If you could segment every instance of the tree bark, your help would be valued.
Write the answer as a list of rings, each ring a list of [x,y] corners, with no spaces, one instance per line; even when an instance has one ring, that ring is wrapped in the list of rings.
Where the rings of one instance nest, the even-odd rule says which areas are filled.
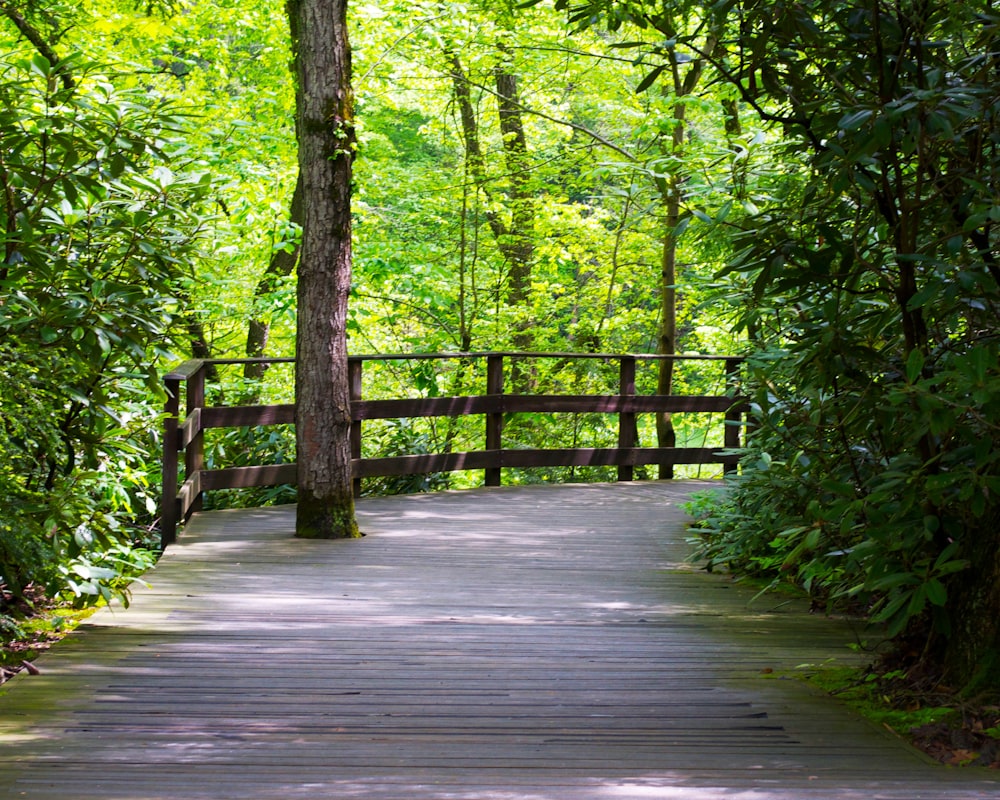
[[[10,20],[22,35],[26,39],[33,45],[37,52],[47,60],[60,80],[65,90],[72,91],[75,87],[75,80],[72,74],[68,71],[52,45],[38,29],[16,8],[8,2],[0,2],[0,12]]]
[[[298,158],[303,194],[303,230],[297,294],[296,430],[298,473],[298,504],[295,535],[305,538],[342,538],[359,536],[353,497],[350,445],[351,420],[346,339],[346,317],[352,265],[351,236],[351,184],[355,134],[351,85],[351,58],[346,21],[347,0],[288,0],[288,11],[297,84],[296,95]]]
[[[980,518],[978,530],[967,532],[963,539],[966,543],[966,550],[960,554],[969,561],[969,568],[957,574],[949,584],[949,615],[952,621],[952,631],[947,640],[943,657],[944,677],[947,682],[972,694],[981,688],[986,689],[994,688],[1000,678],[1000,591],[1000,510]]]
[[[508,265],[506,304],[511,308],[524,307],[529,301],[532,267],[534,258],[535,208],[528,179],[530,168],[521,106],[518,95],[517,78],[504,64],[494,69],[498,117],[502,136],[508,184],[508,200],[511,216],[509,225],[495,211],[487,211],[486,218],[500,251]],[[468,78],[457,55],[446,49],[445,54],[449,64],[456,102],[460,113],[468,173],[488,198],[486,169]],[[521,321],[516,326],[511,340],[516,350],[530,350],[532,341],[530,321]],[[511,364],[511,386],[515,393],[527,391],[529,379],[516,361]],[[501,54],[506,57],[506,52],[500,47]]]
[[[675,233],[680,217],[680,197],[676,177],[671,176],[662,188],[662,198],[665,209],[664,233],[661,263],[660,295],[661,301],[659,327],[657,341],[657,353],[663,355],[676,355],[677,334],[676,313],[676,270],[677,238]],[[676,446],[676,434],[670,412],[656,413],[657,447],[671,448]],[[672,384],[674,363],[672,359],[665,359],[658,362],[657,394],[668,395],[672,393]],[[673,464],[660,464],[658,478],[665,481],[674,477]]]
[[[183,316],[184,324],[191,345],[192,355],[195,359],[212,359],[214,354],[207,338],[203,324],[194,314],[186,312]],[[213,364],[208,364],[206,371],[206,380],[211,383],[218,382],[218,368]],[[185,304],[190,302],[185,296]]]
[[[675,355],[677,346],[676,295],[677,231],[681,216],[681,177],[676,171],[656,181],[664,208],[664,228],[661,261],[660,292],[661,304],[656,353],[663,355]],[[686,107],[683,98],[692,93],[701,74],[701,68],[696,64],[682,81],[676,56],[671,55],[674,97],[673,116],[674,124],[669,147],[676,164],[683,154],[686,123]],[[662,448],[676,447],[676,434],[670,412],[656,414],[657,445]],[[658,362],[657,394],[664,395],[672,394],[674,363],[670,358]],[[662,464],[659,468],[659,480],[674,478],[673,464]]]
[[[518,96],[517,77],[504,66],[498,66],[495,71],[499,119],[510,189],[511,222],[506,243],[501,249],[509,263],[508,292],[508,304],[513,307],[525,305],[528,300],[534,251],[534,231],[535,225],[534,202],[528,184],[529,165],[526,139]],[[515,349],[530,349],[531,336],[528,322],[521,322],[514,335]]]

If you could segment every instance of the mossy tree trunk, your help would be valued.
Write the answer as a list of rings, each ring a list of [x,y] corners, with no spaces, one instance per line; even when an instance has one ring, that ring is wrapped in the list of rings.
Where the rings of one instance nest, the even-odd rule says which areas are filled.
[[[347,0],[289,0],[288,6],[296,79],[296,123],[303,209],[302,245],[298,270],[296,370],[298,493],[296,535],[305,538],[342,538],[359,536],[354,507],[349,436],[351,421],[346,340],[346,317],[352,265],[351,236],[351,182],[355,136],[351,82],[351,58],[346,21]]]
[[[523,309],[529,302],[532,268],[535,252],[535,202],[529,181],[530,165],[518,89],[518,81],[506,60],[510,55],[501,49],[506,61],[494,70],[499,120],[508,174],[511,215],[510,227],[501,243],[501,250],[509,263],[508,282],[508,305]],[[513,339],[515,349],[530,350],[532,339],[530,323],[522,320],[517,323]]]

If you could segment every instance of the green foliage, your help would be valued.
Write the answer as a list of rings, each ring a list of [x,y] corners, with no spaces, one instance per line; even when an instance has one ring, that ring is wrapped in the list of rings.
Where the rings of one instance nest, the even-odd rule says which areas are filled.
[[[781,127],[784,174],[769,184],[769,201],[753,204],[719,286],[717,303],[730,305],[759,355],[749,381],[756,411],[751,449],[728,496],[706,519],[706,558],[775,577],[793,576],[820,597],[866,605],[891,634],[921,635],[920,654],[947,664],[959,680],[968,680],[973,663],[997,644],[996,608],[975,604],[997,581],[981,554],[997,550],[998,426],[997,316],[1000,311],[1000,268],[997,255],[998,89],[994,70],[1000,20],[987,4],[860,3],[853,0],[763,3],[752,1],[714,7],[727,15],[726,47],[711,60],[714,71],[761,120]],[[683,19],[687,3],[557,1],[577,24],[666,32],[670,19]],[[666,43],[628,43],[653,65],[695,48],[695,28],[677,25]],[[981,617],[978,633],[957,634],[956,615]],[[665,74],[655,65],[648,86]]]
[[[295,463],[295,443],[294,430],[287,426],[251,427],[227,429],[209,432],[206,443],[205,461],[207,469],[273,464]],[[205,509],[233,507],[253,507],[282,504],[295,502],[296,495],[295,486],[278,485],[244,490],[226,490],[206,494]]]
[[[711,564],[723,564],[774,578],[795,577],[819,598],[871,606],[874,621],[887,622],[890,635],[900,634],[912,621],[927,619],[934,631],[947,636],[952,626],[946,610],[949,584],[968,565],[962,549],[964,537],[975,536],[987,519],[998,467],[993,445],[997,434],[984,410],[997,401],[1000,383],[995,366],[987,370],[982,356],[943,354],[953,365],[911,384],[897,373],[885,379],[885,385],[867,384],[862,389],[822,383],[812,370],[827,371],[829,361],[807,348],[809,360],[789,376],[796,352],[785,350],[756,361],[753,446],[744,457],[742,475],[733,479],[730,492],[698,525],[705,540],[700,552]],[[923,429],[950,442],[933,465],[923,466],[913,451]]]
[[[86,55],[12,57],[3,61],[0,153],[7,193],[0,356],[9,367],[0,372],[0,487],[10,499],[0,551],[4,582],[22,588],[32,581],[54,586],[68,575],[55,566],[77,563],[109,568],[95,554],[135,537],[153,522],[158,482],[153,410],[161,404],[155,376],[167,345],[187,356],[196,340],[214,356],[242,356],[248,318],[270,323],[269,356],[293,353],[295,276],[269,281],[266,292],[253,293],[274,251],[291,249],[299,232],[285,217],[296,168],[286,28],[280,3],[127,4],[88,0],[83,4],[23,4],[30,20],[58,53],[73,47]],[[389,2],[351,6],[360,148],[355,190],[356,262],[349,326],[353,352],[510,348],[517,340],[540,350],[647,351],[655,348],[661,252],[666,238],[678,244],[679,350],[729,352],[734,342],[705,286],[732,251],[727,232],[773,195],[765,132],[727,128],[717,95],[684,95],[650,82],[666,75],[672,13],[645,24],[637,2],[616,19],[616,36],[582,33],[567,43],[561,15],[548,8],[520,9],[509,3]],[[527,148],[517,172],[534,210],[530,280],[519,302],[510,302],[514,184],[500,125],[494,76],[501,69],[518,78]],[[372,430],[370,455],[481,447],[482,421],[418,421]],[[609,417],[511,418],[507,432],[512,446],[614,445],[616,432]],[[211,466],[288,462],[293,456],[287,430],[241,430],[209,437],[207,457]],[[365,397],[466,393],[483,377],[458,368],[435,374],[422,367],[366,378]],[[459,53],[466,70],[483,158],[482,175],[472,175],[446,52]],[[538,368],[531,379],[539,390],[614,388],[613,374],[561,375],[559,364]],[[252,392],[224,377],[209,392],[230,400],[249,395],[290,401],[288,375],[274,368]],[[288,486],[243,495],[209,494],[209,504],[290,500]],[[680,218],[673,229],[664,222],[663,187],[683,173]],[[678,369],[677,390],[712,393],[721,385],[717,376]],[[702,445],[705,429],[678,415],[678,445]],[[670,146],[680,104],[686,111],[684,164]],[[700,17],[688,3],[677,36],[695,32]],[[632,49],[631,23],[642,23],[647,43]],[[609,470],[575,471],[571,478],[608,478]],[[446,479],[431,475],[410,488],[440,486]],[[642,419],[639,438],[652,443],[651,420]],[[639,376],[643,392],[653,387],[650,373]]]
[[[115,598],[127,607],[130,597],[129,585],[155,564],[157,553],[135,543],[118,541],[111,544],[105,549],[89,550],[59,565],[58,571],[63,592],[72,596],[72,603],[77,608],[94,604],[99,601],[109,602]]]
[[[123,597],[128,576],[148,560],[138,552],[129,557],[138,519],[152,519],[156,506],[149,467],[158,383],[156,359],[168,344],[174,311],[209,218],[199,213],[212,181],[180,156],[177,133],[186,122],[178,109],[139,89],[116,89],[113,75],[74,55],[60,60],[58,71],[41,55],[0,59],[0,237],[4,258],[0,271],[0,361],[0,489],[5,499],[0,548],[0,582],[17,595],[33,582],[58,593],[65,585],[81,599]],[[54,79],[69,70],[75,79],[70,86]]]
[[[986,412],[997,400],[1000,385],[995,366],[985,370],[972,367],[986,362],[981,355],[943,354],[951,366],[910,384],[898,372],[882,386],[870,384],[850,390],[821,383],[812,369],[827,370],[824,360],[808,349],[810,384],[801,373],[787,375],[795,354],[789,350],[757,362],[753,446],[744,458],[742,475],[733,479],[730,492],[698,525],[704,538],[700,554],[709,561],[777,579],[794,577],[820,600],[852,602],[871,609],[873,620],[887,623],[890,636],[901,633],[912,623],[926,621],[934,632],[945,636],[952,630],[947,608],[949,588],[968,564],[962,547],[986,525],[997,478],[996,431]],[[933,464],[923,464],[913,452],[923,429],[950,443]]]
[[[379,457],[388,457],[400,455],[420,455],[439,451],[432,437],[434,432],[421,431],[414,424],[414,420],[402,419],[398,420],[386,420],[368,444]],[[387,476],[368,479],[363,482],[363,493],[375,495],[394,495],[443,490],[451,486],[450,476],[446,473],[429,473],[419,475]]]

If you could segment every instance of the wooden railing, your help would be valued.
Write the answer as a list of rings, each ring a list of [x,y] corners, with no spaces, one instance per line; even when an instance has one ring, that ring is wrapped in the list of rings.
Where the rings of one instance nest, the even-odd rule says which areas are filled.
[[[634,466],[721,463],[727,471],[735,469],[745,402],[737,395],[740,358],[724,356],[667,356],[623,354],[513,353],[428,354],[352,356],[349,360],[352,464],[356,492],[363,477],[413,475],[462,470],[485,470],[485,485],[500,485],[503,468],[616,466],[618,480],[632,481]],[[250,361],[268,364],[293,363],[293,358],[191,360],[163,377],[167,395],[164,437],[161,533],[163,545],[174,542],[178,525],[202,508],[203,494],[212,490],[296,484],[296,464],[260,465],[218,469],[205,469],[205,431],[211,428],[295,424],[295,404],[247,406],[206,406],[206,379],[209,371],[223,365],[242,365]],[[366,400],[362,398],[363,369],[366,362],[429,360],[486,361],[486,394],[466,396]],[[482,415],[485,419],[484,450],[362,458],[362,425],[365,420],[463,416]],[[616,413],[619,421],[616,448],[503,449],[504,420],[514,413]],[[618,392],[610,395],[545,395],[505,394],[504,364],[515,360],[519,365],[538,359],[578,360],[595,359],[618,363]],[[718,396],[636,395],[636,362],[662,360],[723,362],[726,392]],[[724,414],[723,447],[637,447],[636,415],[659,412]],[[183,385],[186,407],[185,417],[179,416]],[[181,453],[185,464],[181,481],[178,476]]]

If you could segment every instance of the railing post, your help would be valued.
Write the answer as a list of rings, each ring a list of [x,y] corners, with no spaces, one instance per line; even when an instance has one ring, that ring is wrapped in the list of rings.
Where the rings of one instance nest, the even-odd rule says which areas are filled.
[[[738,411],[730,410],[725,416],[724,445],[726,449],[738,449],[741,445],[740,431],[742,423],[742,414]],[[735,398],[739,393],[739,372],[742,359],[725,359],[725,377],[727,390],[731,390]],[[725,464],[724,469],[725,474],[730,474],[736,472],[738,468],[735,464]]]
[[[206,369],[204,363],[187,378],[186,395],[186,413],[189,418],[196,409],[205,407],[205,389]],[[185,451],[185,481],[204,469],[204,432],[199,423],[198,430],[194,431],[191,439]],[[203,506],[203,495],[200,491],[192,500],[187,515],[201,510]]]
[[[348,364],[349,386],[349,402],[353,403],[362,399],[363,376],[363,361],[359,358],[350,358]],[[352,459],[360,459],[362,454],[362,421],[352,419],[350,430],[350,450]],[[354,498],[361,497],[361,477],[354,477],[352,482]]]
[[[166,396],[163,432],[161,516],[160,523],[161,533],[160,550],[176,541],[179,511],[177,499],[178,479],[178,425],[180,378],[171,374],[164,377]]]
[[[619,413],[619,423],[618,448],[635,448],[637,439],[636,414],[632,412]],[[635,395],[636,359],[632,356],[622,356],[620,363],[619,395],[623,397]],[[617,481],[632,481],[634,477],[634,467],[630,465],[619,464],[617,470]]]
[[[503,361],[503,355],[488,355],[487,360],[487,382],[486,391],[488,395],[502,395],[504,390]],[[486,450],[494,450],[498,451],[502,449],[503,413],[498,411],[486,415]],[[500,486],[502,482],[501,468],[486,468],[484,481],[486,486]]]

